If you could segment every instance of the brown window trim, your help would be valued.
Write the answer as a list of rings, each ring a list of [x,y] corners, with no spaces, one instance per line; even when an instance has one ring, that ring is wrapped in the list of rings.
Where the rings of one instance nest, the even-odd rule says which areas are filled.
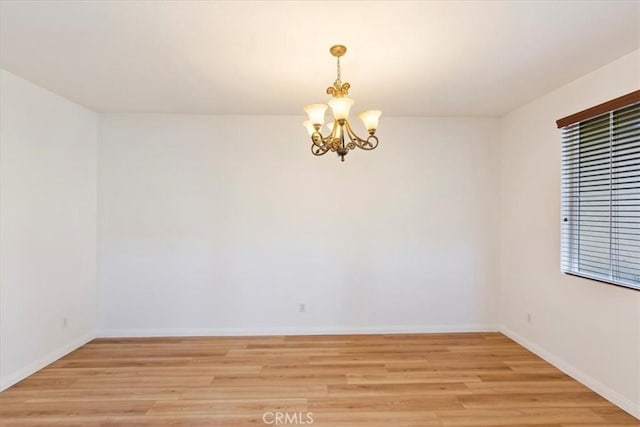
[[[606,113],[635,103],[640,101],[640,90],[635,91],[611,100],[587,109],[557,120],[556,123],[558,128],[562,128],[569,125]]]

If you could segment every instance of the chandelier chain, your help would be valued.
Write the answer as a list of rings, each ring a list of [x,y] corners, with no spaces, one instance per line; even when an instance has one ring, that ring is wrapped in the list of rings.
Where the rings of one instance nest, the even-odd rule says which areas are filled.
[[[337,81],[340,85],[341,83],[341,71],[340,58],[338,55],[337,60],[337,78],[336,83]]]

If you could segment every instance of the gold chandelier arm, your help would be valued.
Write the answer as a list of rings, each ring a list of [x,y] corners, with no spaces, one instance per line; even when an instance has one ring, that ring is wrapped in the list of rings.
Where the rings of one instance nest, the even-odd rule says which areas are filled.
[[[311,136],[312,143],[319,148],[324,149],[326,145],[326,140],[324,139],[319,131],[315,131]]]
[[[336,151],[335,141],[338,139],[335,137],[336,131],[336,126],[334,123],[334,127],[332,131],[327,137],[323,137],[319,130],[313,133],[311,137],[312,142],[311,149],[312,153],[317,156],[323,155],[330,151]]]
[[[357,136],[351,127],[348,121],[345,121],[344,127],[349,138],[353,144],[359,148],[365,150],[371,150],[375,149],[378,145],[378,138],[374,135],[368,135],[367,139],[363,139]]]
[[[316,156],[321,156],[325,154],[329,151],[330,151],[329,148],[324,149],[326,148],[319,147],[314,144],[312,144],[311,147],[311,152]]]

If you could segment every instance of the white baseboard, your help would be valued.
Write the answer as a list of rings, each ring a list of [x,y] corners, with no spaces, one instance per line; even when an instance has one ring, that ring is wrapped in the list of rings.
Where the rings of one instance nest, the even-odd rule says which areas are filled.
[[[78,348],[95,338],[94,333],[88,333],[66,345],[59,348],[51,352],[42,358],[26,366],[14,373],[0,378],[0,392],[8,388],[43,368],[59,359]]]
[[[496,325],[484,324],[477,324],[473,325],[427,325],[379,326],[363,327],[359,326],[345,327],[325,327],[267,328],[178,328],[156,329],[111,329],[98,331],[96,336],[100,338],[152,337],[212,336],[258,336],[281,335],[330,335],[353,334],[392,334],[415,333],[448,333],[471,332],[498,332],[500,328]]]
[[[571,364],[561,358],[537,345],[516,333],[503,326],[501,332],[521,345],[575,379],[636,418],[640,418],[640,403],[636,403],[608,387],[589,375],[576,368]]]

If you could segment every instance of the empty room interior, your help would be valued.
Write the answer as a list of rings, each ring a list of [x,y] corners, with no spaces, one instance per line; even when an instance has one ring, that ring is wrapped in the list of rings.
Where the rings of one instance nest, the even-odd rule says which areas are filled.
[[[548,427],[640,427],[640,2],[623,0],[519,1],[126,1],[0,0],[0,426],[115,426]]]

